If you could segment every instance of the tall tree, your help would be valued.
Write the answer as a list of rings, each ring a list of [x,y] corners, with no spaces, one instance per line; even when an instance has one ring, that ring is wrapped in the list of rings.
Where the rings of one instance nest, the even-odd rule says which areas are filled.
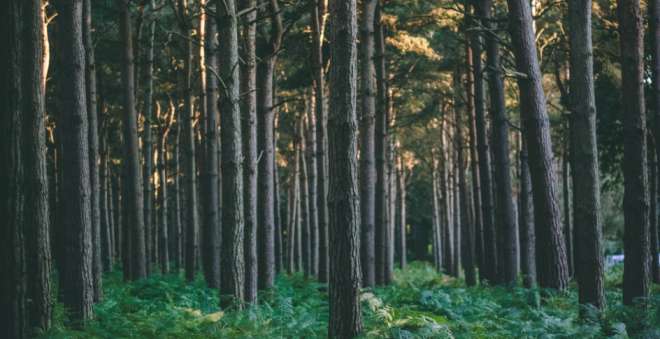
[[[221,133],[221,146],[222,150],[221,167],[223,177],[222,192],[222,222],[224,226],[222,232],[222,255],[220,289],[221,297],[221,304],[225,306],[233,303],[238,308],[242,307],[245,287],[244,282],[245,275],[243,246],[244,234],[243,178],[240,103],[240,89],[238,45],[238,21],[235,0],[218,0],[216,4],[218,29],[219,36],[224,37],[219,41],[218,48],[220,54],[219,65],[219,76],[223,80],[220,87]]]
[[[257,4],[257,0],[242,0],[240,6],[242,10],[249,10],[245,17],[242,34],[242,43],[241,86],[243,95],[242,102],[243,115],[242,116],[244,167],[244,179],[245,237],[245,298],[247,302],[255,302],[257,295],[257,276],[258,272],[257,243],[257,142],[257,104],[256,81],[257,74],[256,63],[256,48],[257,10],[252,10]],[[269,239],[272,244],[275,239]]]
[[[86,74],[86,87],[87,109],[89,129],[88,135],[90,167],[91,205],[93,257],[92,267],[93,271],[94,301],[98,302],[102,297],[103,292],[102,287],[102,275],[103,271],[101,247],[101,240],[100,197],[99,146],[97,108],[96,70],[94,49],[94,45],[92,35],[92,21],[91,0],[85,0],[83,3],[83,41],[85,49],[86,66],[85,70]]]
[[[386,228],[382,221],[383,212],[381,211],[380,223],[376,225],[375,203],[376,185],[380,185],[381,191],[385,188],[383,178],[378,184],[376,176],[375,155],[376,77],[375,71],[374,56],[375,43],[374,34],[374,22],[378,0],[364,0],[362,4],[362,15],[360,29],[360,57],[361,105],[360,128],[360,187],[361,237],[363,284],[367,286],[384,283],[385,253]]]
[[[274,113],[273,86],[275,67],[284,32],[278,0],[263,0],[267,5],[271,26],[270,35],[263,48],[263,54],[259,55],[261,61],[257,66],[257,109],[258,129],[257,140],[259,153],[263,155],[259,162],[258,177],[258,211],[257,220],[262,230],[258,232],[259,255],[258,267],[260,268],[258,286],[262,289],[270,288],[274,285],[275,269],[274,247],[275,238],[274,181],[275,160],[274,129]]]
[[[531,178],[529,172],[527,147],[524,139],[521,135],[519,158],[519,181],[520,185],[519,192],[518,220],[519,226],[520,252],[521,270],[524,288],[532,288],[536,286],[536,261],[535,230],[533,220],[534,216],[533,212]]]
[[[498,281],[507,285],[515,284],[518,273],[517,259],[518,255],[515,214],[514,209],[510,169],[508,120],[506,114],[504,87],[501,71],[499,45],[497,37],[492,34],[484,34],[486,46],[486,67],[488,78],[488,87],[490,95],[490,109],[492,124],[493,154],[494,164],[494,188],[495,198],[497,202],[496,217],[497,254],[498,252],[497,265]],[[476,7],[477,15],[481,20],[481,24],[489,32],[492,28],[492,0],[481,0]],[[482,71],[475,68],[476,73]]]
[[[651,36],[652,52],[652,74],[653,78],[652,93],[653,97],[651,101],[655,113],[654,118],[653,134],[655,138],[655,142],[656,162],[660,157],[660,1],[653,0],[648,3],[650,16],[649,21],[649,28]],[[652,276],[655,283],[660,283],[660,264],[658,254],[658,228],[660,227],[657,223],[650,225],[651,233]],[[660,174],[660,170],[656,174]]]
[[[307,111],[306,137],[307,165],[309,204],[309,218],[311,233],[311,270],[313,275],[317,276],[319,263],[319,236],[317,198],[318,190],[317,150],[316,115],[316,107],[319,103],[315,99],[313,92],[310,96],[310,107]]]
[[[530,4],[523,0],[508,0],[510,29],[517,71],[522,74],[517,80],[520,93],[521,116],[524,134],[528,145],[530,173],[533,190],[533,198],[536,227],[536,255],[539,283],[541,287],[563,290],[568,286],[568,272],[565,243],[561,227],[561,216],[558,204],[556,175],[553,169],[552,148],[546,102],[535,42],[533,23]]]
[[[183,80],[182,90],[184,98],[184,105],[180,120],[181,126],[181,143],[183,170],[183,181],[182,194],[184,216],[183,216],[185,231],[185,270],[186,280],[190,281],[194,279],[196,268],[196,258],[198,247],[198,230],[196,168],[195,153],[195,138],[193,126],[193,93],[192,77],[193,61],[192,26],[190,5],[187,0],[177,0],[177,9],[180,32],[181,31],[184,55]]]
[[[605,307],[604,291],[602,237],[602,228],[599,215],[600,209],[600,186],[598,164],[598,153],[596,139],[596,110],[593,71],[593,55],[591,25],[592,0],[570,0],[569,4],[570,70],[570,89],[571,111],[571,172],[573,180],[573,200],[575,244],[579,244],[579,255],[574,257],[576,274],[578,282],[580,303],[591,304],[598,308]]]
[[[318,190],[317,197],[319,240],[319,257],[318,280],[321,282],[327,282],[329,273],[329,255],[328,232],[329,222],[328,199],[328,165],[327,110],[325,88],[325,77],[323,67],[323,41],[325,29],[327,0],[315,0],[315,5],[311,6],[312,36],[313,45],[312,48],[312,63],[314,78],[314,91],[316,98],[316,123],[317,145],[316,147],[318,156],[317,165],[317,170]]]
[[[649,294],[650,276],[649,213],[648,171],[646,159],[646,126],[644,93],[643,26],[639,0],[620,0],[616,3],[618,7],[622,79],[622,105],[625,109],[623,118],[624,140],[623,172],[624,176],[624,254],[623,303],[629,305],[634,303],[637,298],[646,298]]]
[[[62,178],[63,202],[63,221],[66,226],[64,268],[61,274],[64,276],[62,288],[63,302],[75,320],[81,324],[93,317],[92,307],[94,293],[93,289],[92,260],[93,255],[90,195],[88,125],[85,86],[85,53],[83,43],[83,4],[81,0],[68,2],[64,1],[56,2],[58,13],[58,28],[59,67],[60,73],[68,75],[59,77],[58,89],[61,115],[62,157],[62,170],[64,174]]]
[[[51,325],[52,307],[50,278],[51,270],[51,254],[49,235],[49,213],[46,164],[45,101],[45,76],[48,60],[48,48],[45,33],[44,12],[40,0],[28,1],[9,1],[0,17],[1,41],[7,48],[0,52],[0,100],[3,104],[0,110],[0,152],[1,156],[0,175],[0,216],[5,224],[0,232],[2,241],[0,253],[0,273],[3,277],[0,287],[0,336],[11,338],[26,338],[34,334],[35,329],[46,330]]]
[[[131,231],[130,240],[131,248],[130,257],[131,279],[138,279],[146,277],[147,260],[146,256],[145,231],[143,213],[143,191],[140,167],[137,128],[137,117],[134,85],[135,71],[133,56],[133,39],[130,9],[130,4],[129,0],[124,0],[120,5],[120,25],[123,50],[122,84],[124,89],[123,98],[123,120],[124,162],[124,176],[122,182],[122,200],[126,217],[124,221]]]
[[[154,62],[154,41],[156,21],[156,6],[154,0],[149,0],[148,3],[150,14],[149,22],[147,28],[146,65],[144,65],[145,78],[144,91],[144,108],[143,115],[144,119],[143,136],[142,140],[144,159],[143,188],[144,206],[144,227],[147,234],[146,238],[147,258],[147,272],[149,272],[152,259],[156,257],[154,250],[156,246],[151,245],[156,243],[157,239],[151,236],[156,224],[152,221],[153,205],[153,188],[155,183],[152,181],[153,175],[153,147],[152,128],[154,118],[153,109],[153,84]]]
[[[204,169],[203,184],[201,188],[203,212],[203,262],[205,278],[208,286],[214,288],[220,288],[220,234],[221,230],[220,223],[220,205],[218,157],[219,140],[218,131],[218,81],[215,73],[218,69],[217,50],[217,23],[207,16],[205,20],[205,43],[204,41],[206,74],[205,85],[205,121],[206,127],[204,157]],[[207,0],[204,15],[208,16],[208,11],[215,11],[215,3]]]
[[[330,71],[330,92],[329,139],[330,215],[330,279],[329,290],[330,310],[328,334],[330,338],[352,338],[360,334],[362,326],[359,292],[361,280],[360,259],[360,203],[358,199],[357,156],[357,118],[356,114],[357,76],[357,12],[355,0],[344,1],[332,0],[332,5],[331,56],[333,61]]]

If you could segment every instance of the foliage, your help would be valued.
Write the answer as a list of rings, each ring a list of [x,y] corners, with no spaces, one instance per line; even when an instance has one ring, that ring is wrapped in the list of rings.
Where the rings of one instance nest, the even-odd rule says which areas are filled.
[[[485,286],[470,288],[465,287],[462,281],[436,273],[430,265],[416,262],[404,271],[396,271],[395,284],[383,288],[367,289],[362,294],[365,334],[369,338],[625,338],[631,337],[650,338],[660,336],[660,296],[650,300],[647,311],[622,306],[619,288],[623,271],[617,266],[609,272],[606,278],[608,310],[599,316],[594,310],[584,309],[584,321],[578,317],[577,297],[574,289],[564,295],[542,290],[544,299],[538,308],[533,300],[540,291],[517,288],[511,289]],[[117,271],[106,277],[105,300],[96,306],[96,319],[79,331],[67,326],[61,307],[57,308],[56,325],[42,337],[49,338],[316,338],[326,336],[328,312],[326,286],[307,280],[300,275],[278,277],[275,289],[260,295],[260,303],[243,311],[219,310],[216,292],[205,287],[201,278],[188,285],[180,275],[154,276],[136,283],[124,283]]]

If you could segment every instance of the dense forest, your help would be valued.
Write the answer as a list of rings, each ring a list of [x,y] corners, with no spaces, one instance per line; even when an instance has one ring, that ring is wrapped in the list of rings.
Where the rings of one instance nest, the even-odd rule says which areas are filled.
[[[660,338],[660,165],[660,0],[123,0],[6,0],[0,15],[0,128],[0,338],[354,338]]]

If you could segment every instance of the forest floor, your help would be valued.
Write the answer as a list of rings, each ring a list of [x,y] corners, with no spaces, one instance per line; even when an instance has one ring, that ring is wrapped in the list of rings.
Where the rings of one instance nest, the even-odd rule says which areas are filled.
[[[518,288],[510,289],[486,286],[466,288],[463,281],[438,274],[428,264],[414,263],[405,270],[395,272],[395,282],[391,286],[365,291],[362,296],[365,334],[367,338],[629,338],[660,338],[660,287],[656,285],[648,310],[622,307],[620,286],[623,269],[618,266],[608,270],[606,283],[608,308],[599,318],[593,310],[585,310],[586,320],[579,320],[575,285],[566,294]],[[104,281],[105,300],[95,307],[96,319],[80,331],[66,327],[66,317],[60,305],[56,307],[55,326],[42,336],[46,338],[321,338],[326,336],[328,312],[327,293],[324,285],[309,281],[300,275],[278,277],[275,289],[260,295],[259,304],[241,312],[229,311],[225,313],[219,309],[217,291],[206,288],[201,277],[192,284],[187,284],[181,276],[172,275],[164,276],[155,275],[145,280],[127,284],[122,281],[121,271],[116,271],[107,275]]]

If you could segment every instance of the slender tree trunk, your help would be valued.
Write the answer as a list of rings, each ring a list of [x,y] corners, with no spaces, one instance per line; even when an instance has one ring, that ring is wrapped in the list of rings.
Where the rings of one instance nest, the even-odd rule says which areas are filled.
[[[157,166],[160,192],[159,193],[159,226],[160,230],[159,247],[160,250],[159,257],[160,266],[162,274],[168,274],[170,270],[169,241],[170,229],[168,219],[168,211],[169,213],[168,201],[167,174],[168,176],[167,165],[168,161],[167,140],[171,125],[171,121],[160,129],[158,144],[158,162]],[[160,117],[161,125],[166,117]],[[170,118],[175,114],[172,109]]]
[[[152,16],[149,21],[146,52],[145,79],[144,90],[145,88],[144,107],[144,132],[142,141],[144,156],[143,190],[144,194],[144,226],[147,233],[148,244],[147,259],[147,272],[149,272],[152,261],[154,247],[149,240],[157,241],[150,235],[155,226],[152,220],[153,202],[153,189],[154,183],[152,183],[153,171],[153,145],[152,136],[153,110],[153,84],[154,44],[155,26],[156,22],[155,17],[155,4],[154,0],[149,0],[149,6]]]
[[[618,0],[618,7],[622,73],[622,80],[623,98],[622,107],[625,107],[623,122],[624,136],[624,156],[622,165],[624,177],[624,253],[623,303],[629,305],[633,304],[637,298],[644,298],[649,296],[650,280],[649,207],[648,177],[646,159],[646,127],[644,94],[643,25],[640,10],[640,2],[636,0]]]
[[[273,163],[274,196],[274,243],[275,270],[273,274],[276,274],[280,272],[284,269],[284,248],[282,232],[285,224],[282,219],[280,207],[280,184],[277,165]]]
[[[206,69],[205,90],[205,128],[204,167],[203,184],[201,188],[204,215],[203,222],[203,263],[205,279],[208,286],[212,288],[220,288],[220,230],[219,190],[218,149],[218,82],[216,75],[218,68],[216,35],[217,31],[217,23],[209,17],[205,9],[204,13],[205,19],[205,65]],[[207,2],[206,6],[212,10],[216,10],[213,2]]]
[[[311,269],[311,232],[309,216],[309,191],[306,155],[307,151],[306,151],[305,116],[301,114],[300,119],[300,147],[301,151],[300,162],[300,188],[301,192],[300,196],[301,206],[301,225],[302,245],[301,250],[303,265],[303,272],[308,279],[312,274]]]
[[[246,14],[241,38],[242,50],[241,57],[243,61],[241,68],[242,117],[244,164],[244,193],[245,241],[244,245],[245,255],[245,300],[251,303],[256,301],[257,295],[258,268],[257,247],[257,227],[258,223],[257,208],[257,106],[256,79],[257,74],[256,63],[256,47],[257,11],[251,11]],[[243,10],[257,6],[257,0],[242,0],[238,6]],[[270,238],[271,243],[275,240]],[[272,199],[270,208],[272,208]]]
[[[233,305],[241,309],[244,299],[244,281],[245,275],[243,245],[244,238],[243,173],[242,159],[241,120],[239,102],[240,87],[238,47],[238,25],[235,0],[216,1],[218,30],[219,36],[223,37],[219,43],[220,57],[219,61],[220,67],[218,72],[223,81],[220,88],[221,134],[222,153],[221,168],[223,177],[222,192],[222,219],[223,229],[222,240],[221,287],[221,306]]]
[[[180,144],[182,124],[181,121],[177,121],[174,144],[172,149],[174,154],[174,188],[175,194],[174,198],[173,225],[174,223],[173,250],[174,264],[176,273],[178,274],[183,265],[182,254],[183,249],[182,236],[182,213],[181,209],[182,195],[181,174],[180,176],[181,168],[181,155]]]
[[[263,231],[258,232],[259,256],[258,266],[260,270],[258,284],[261,289],[271,288],[274,283],[275,272],[274,251],[275,244],[274,175],[275,161],[274,128],[274,112],[273,85],[275,68],[283,34],[282,21],[277,0],[268,0],[268,8],[271,26],[270,38],[266,45],[262,61],[257,66],[257,75],[259,79],[257,83],[257,108],[258,130],[257,138],[258,150],[262,157],[259,162],[258,177],[257,181],[258,185],[258,210],[257,221]]]
[[[449,151],[448,144],[446,148],[447,125],[446,118],[442,118],[440,128],[439,149],[441,153],[440,162],[440,176],[439,180],[440,188],[440,200],[442,215],[442,228],[441,241],[443,242],[442,246],[444,251],[442,264],[445,272],[449,274],[452,270],[453,254],[453,245],[451,241],[452,235],[452,227],[450,201],[450,189],[448,179],[448,175],[450,164],[448,153]]]
[[[564,153],[562,156],[562,186],[563,192],[562,196],[563,202],[563,230],[566,243],[567,254],[568,272],[570,278],[574,275],[574,254],[576,250],[573,246],[573,234],[572,211],[570,202],[571,198],[569,161],[568,160],[569,157],[568,142],[566,142]]]
[[[91,10],[91,0],[85,0],[83,3],[83,40],[85,51],[86,66],[85,70],[86,74],[86,88],[87,110],[89,129],[88,135],[90,167],[89,171],[91,191],[92,244],[93,258],[92,266],[93,272],[94,301],[97,302],[101,300],[103,296],[102,283],[102,275],[103,271],[101,247],[101,238],[100,199],[99,150],[98,124],[97,113],[97,99],[95,59],[92,35]]]
[[[361,259],[364,285],[384,284],[384,277],[386,245],[386,228],[383,222],[383,212],[380,207],[378,217],[375,204],[376,186],[380,187],[381,201],[384,188],[382,173],[380,182],[378,181],[375,163],[375,132],[376,98],[376,79],[374,59],[375,42],[374,37],[374,25],[377,0],[364,0],[362,4],[360,32],[360,83],[361,92],[360,141],[360,155],[359,159],[360,173],[359,177],[360,181],[361,241]],[[381,153],[384,149],[381,143]],[[381,154],[381,163],[383,158]]]
[[[649,19],[649,28],[651,36],[652,50],[652,74],[653,78],[652,93],[653,97],[651,101],[654,109],[654,127],[656,162],[660,157],[660,1],[655,0],[648,2],[650,18]],[[655,283],[660,283],[660,260],[658,256],[659,250],[658,236],[659,220],[654,224],[650,224],[651,236],[652,274],[652,278]],[[656,185],[658,182],[659,178],[656,178]],[[655,173],[660,176],[660,171]],[[655,186],[656,190],[659,187]],[[658,200],[655,204],[658,205]]]
[[[398,238],[397,251],[399,254],[399,265],[401,270],[405,270],[407,265],[406,230],[406,224],[407,220],[406,211],[406,175],[402,157],[398,155],[397,187],[398,185],[397,196],[397,204],[396,208],[399,212],[399,218],[396,225],[399,236]],[[442,228],[442,221],[439,213],[438,215],[438,236],[439,254],[440,258],[438,261],[438,268],[440,268],[443,248],[440,243],[441,239],[439,235]],[[438,203],[441,204],[440,192],[438,192]],[[440,209],[443,205],[438,205]]]
[[[562,290],[566,289],[568,284],[568,271],[564,238],[561,229],[561,217],[557,194],[557,181],[552,162],[552,147],[545,96],[542,85],[542,75],[540,71],[535,42],[530,4],[523,0],[507,0],[509,9],[510,32],[513,44],[517,71],[525,75],[518,78],[521,105],[523,130],[528,143],[530,172],[533,187],[534,207],[536,226],[536,256],[540,287]]]
[[[318,197],[317,160],[316,113],[316,107],[317,103],[312,90],[310,97],[311,106],[307,112],[306,144],[307,156],[308,188],[309,186],[309,215],[311,234],[311,270],[313,275],[318,277],[319,261],[319,239],[318,210],[317,203]]]
[[[536,254],[535,238],[534,217],[532,201],[532,193],[531,180],[529,172],[527,149],[526,141],[521,135],[521,148],[519,156],[520,176],[519,208],[518,206],[519,217],[520,247],[521,269],[523,277],[523,285],[527,288],[532,288],[536,286]]]
[[[649,224],[650,222],[650,239],[650,252],[652,256],[651,261],[651,281],[656,282],[659,267],[657,267],[658,261],[658,235],[657,231],[658,217],[658,205],[657,161],[654,141],[651,135],[648,135],[648,157],[650,196],[650,209],[649,213],[650,217]]]
[[[112,222],[111,191],[109,183],[109,166],[108,161],[109,153],[106,137],[100,137],[100,162],[99,166],[100,180],[100,215],[101,223],[100,228],[101,232],[101,252],[103,272],[108,272],[112,270],[113,264],[113,259],[112,226]]]
[[[134,83],[133,39],[131,25],[131,20],[128,1],[124,1],[121,5],[120,25],[122,41],[124,46],[124,64],[122,75],[124,103],[123,125],[124,145],[124,174],[122,199],[127,201],[123,204],[126,208],[124,214],[128,217],[123,221],[131,230],[131,251],[130,255],[131,267],[130,277],[134,280],[146,277],[146,270],[147,262],[145,244],[145,228],[143,214],[143,195],[142,178],[140,174],[140,167],[137,128],[137,119]]]
[[[332,0],[333,19],[331,37],[331,55],[333,62],[330,72],[330,88],[331,88],[329,124],[329,146],[330,210],[330,280],[329,289],[330,311],[328,332],[329,338],[350,338],[358,336],[362,330],[359,290],[361,281],[360,248],[360,203],[358,199],[357,152],[357,52],[356,43],[358,30],[356,0],[342,1]]]

